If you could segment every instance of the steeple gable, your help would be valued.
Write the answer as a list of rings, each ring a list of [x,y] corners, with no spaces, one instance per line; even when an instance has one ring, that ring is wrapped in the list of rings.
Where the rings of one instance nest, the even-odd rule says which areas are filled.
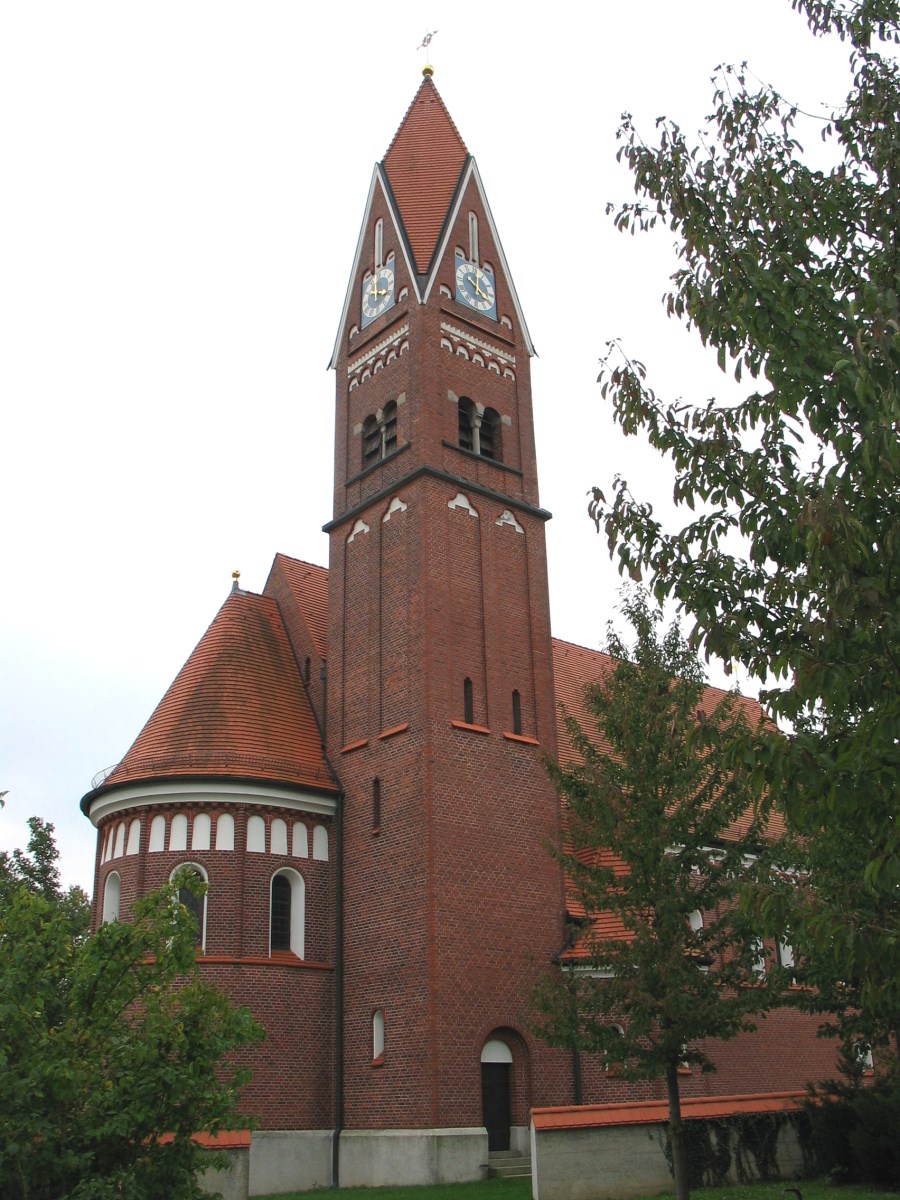
[[[405,229],[418,274],[423,275],[428,269],[468,156],[467,149],[430,76],[426,74],[383,160],[383,167]]]

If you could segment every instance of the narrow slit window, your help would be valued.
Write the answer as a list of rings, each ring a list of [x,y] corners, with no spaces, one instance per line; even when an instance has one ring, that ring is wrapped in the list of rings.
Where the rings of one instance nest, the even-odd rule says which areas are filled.
[[[479,435],[479,453],[484,457],[496,460],[500,460],[499,433],[500,422],[498,413],[493,408],[486,408],[481,419]]]
[[[466,677],[464,681],[464,722],[468,724],[474,724],[474,711],[473,686],[471,678]]]
[[[374,233],[374,264],[376,269],[383,265],[383,220],[379,219],[375,224]]]
[[[470,451],[474,450],[474,421],[475,407],[472,401],[465,397],[460,397],[458,404],[459,415],[458,420],[459,444],[462,449]]]
[[[371,415],[364,421],[362,433],[363,469],[378,461],[381,456],[381,432],[375,415]]]
[[[372,824],[373,832],[379,832],[381,824],[381,789],[380,778],[377,777],[373,779],[372,792]]]
[[[521,698],[518,690],[513,690],[512,695],[512,732],[518,735],[522,735]]]
[[[395,401],[391,401],[384,407],[383,420],[383,455],[386,456],[394,451],[397,445],[397,405]]]
[[[291,950],[291,887],[289,879],[283,875],[275,875],[272,881],[271,890],[271,951]]]
[[[373,1013],[372,1032],[372,1054],[373,1062],[377,1062],[382,1060],[384,1056],[384,1017],[383,1010],[378,1009]]]
[[[469,212],[469,261],[477,264],[479,260],[478,218],[474,212]]]

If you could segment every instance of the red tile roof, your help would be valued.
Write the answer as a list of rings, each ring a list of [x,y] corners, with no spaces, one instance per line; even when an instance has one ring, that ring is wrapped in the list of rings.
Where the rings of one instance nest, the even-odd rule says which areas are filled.
[[[277,553],[275,561],[281,568],[283,576],[289,587],[291,595],[304,619],[319,658],[323,660],[327,659],[328,623],[328,569]]]
[[[559,760],[566,767],[576,765],[580,760],[565,726],[566,715],[573,717],[598,748],[610,754],[612,748],[596,728],[596,720],[586,700],[586,688],[608,678],[614,667],[614,660],[607,654],[553,638],[554,679],[557,708]],[[630,936],[618,915],[607,912],[594,915],[579,932],[565,954],[566,961],[587,961],[593,957],[593,942],[627,940]],[[566,904],[569,915],[579,922],[585,921],[588,915],[573,879],[569,876],[566,880]],[[600,849],[579,851],[579,858],[594,861],[624,874],[625,869],[608,850]],[[699,709],[709,715],[728,693],[722,689],[709,686],[703,692]],[[752,726],[766,717],[759,703],[746,697],[737,697],[737,703]],[[776,811],[769,816],[767,831],[771,837],[783,833],[783,816]],[[753,816],[749,812],[745,818],[735,823],[729,833],[739,836],[746,832]]]
[[[418,273],[423,274],[428,268],[458,183],[468,152],[432,80],[426,76],[418,90],[383,160],[383,164],[406,231]]]
[[[559,759],[563,766],[572,766],[580,761],[565,727],[565,715],[573,717],[598,748],[610,754],[611,748],[596,728],[596,720],[587,703],[585,689],[591,685],[606,679],[614,668],[613,660],[607,654],[553,638],[553,653],[555,692],[557,709]],[[768,718],[757,700],[738,695],[735,702],[751,727]],[[706,686],[698,708],[706,715],[711,714],[719,703],[730,693],[721,688]],[[768,821],[767,830],[768,836],[777,837],[784,833],[783,816],[774,811]],[[744,820],[734,823],[733,833],[739,837],[747,831],[752,816],[749,812]]]
[[[121,763],[104,782],[103,789],[140,780],[180,777],[238,778],[336,791],[338,787],[325,761],[319,733],[276,602],[267,597],[237,590],[232,592]]]
[[[591,1128],[635,1124],[660,1123],[668,1121],[668,1101],[655,1100],[591,1105],[537,1108],[532,1109],[532,1120],[536,1130]],[[806,1098],[805,1092],[778,1092],[735,1096],[697,1097],[681,1097],[682,1116],[686,1119],[711,1119],[746,1113],[790,1111],[798,1109]]]

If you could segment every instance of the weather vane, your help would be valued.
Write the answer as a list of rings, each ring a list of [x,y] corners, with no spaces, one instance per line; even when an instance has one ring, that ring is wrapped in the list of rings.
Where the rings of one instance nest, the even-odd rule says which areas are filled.
[[[433,38],[437,34],[437,30],[432,31],[426,31],[422,41],[417,48],[426,51],[426,60],[428,56],[428,49]]]

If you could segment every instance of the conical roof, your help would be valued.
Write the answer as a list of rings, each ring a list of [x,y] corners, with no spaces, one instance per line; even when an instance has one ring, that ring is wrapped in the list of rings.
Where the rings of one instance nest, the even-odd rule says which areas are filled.
[[[190,777],[240,779],[337,791],[337,786],[324,758],[320,734],[275,600],[234,589],[122,761],[107,778],[99,790],[137,781]]]
[[[382,164],[403,223],[418,272],[422,275],[427,271],[468,155],[466,147],[449,114],[430,76],[426,74],[386,154]]]

